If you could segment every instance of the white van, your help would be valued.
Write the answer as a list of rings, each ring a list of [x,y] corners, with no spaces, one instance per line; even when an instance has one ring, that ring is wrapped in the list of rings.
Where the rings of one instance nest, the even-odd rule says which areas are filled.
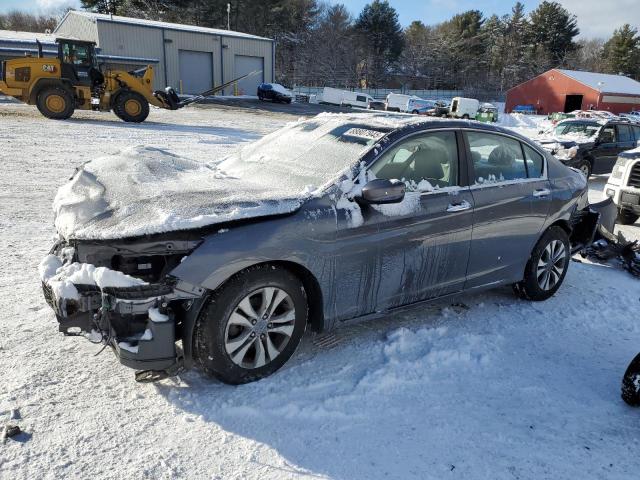
[[[370,95],[359,92],[355,92],[337,89],[329,87],[324,87],[320,95],[318,93],[318,102],[328,104],[355,107],[367,108],[369,103],[374,100]]]
[[[454,97],[452,100],[449,113],[450,117],[458,118],[471,119],[475,119],[477,113],[479,109],[480,103],[477,99],[466,98],[460,97]]]
[[[389,111],[403,112],[407,112],[410,99],[411,100],[424,100],[414,95],[409,95],[393,93],[388,93],[386,100],[387,107],[385,108]]]

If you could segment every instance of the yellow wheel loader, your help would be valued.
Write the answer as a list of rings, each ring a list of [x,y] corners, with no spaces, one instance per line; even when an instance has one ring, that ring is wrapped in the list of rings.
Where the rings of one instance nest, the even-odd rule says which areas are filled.
[[[246,77],[254,75],[260,72],[252,72],[191,98],[182,101],[170,86],[163,91],[152,91],[154,73],[153,66],[130,72],[108,69],[102,71],[98,66],[94,42],[90,42],[58,38],[56,42],[58,46],[58,58],[43,58],[41,42],[36,42],[38,46],[38,57],[27,57],[8,60],[0,63],[0,93],[17,99],[30,105],[36,105],[38,109],[45,117],[53,119],[69,119],[76,109],[103,111],[112,111],[125,122],[143,122],[149,114],[149,104],[161,108],[175,110],[203,99]]]

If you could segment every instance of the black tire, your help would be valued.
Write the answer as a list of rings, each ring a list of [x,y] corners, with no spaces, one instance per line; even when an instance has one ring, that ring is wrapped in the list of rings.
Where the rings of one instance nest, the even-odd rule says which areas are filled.
[[[640,217],[640,215],[636,214],[631,211],[625,209],[619,208],[617,218],[617,223],[624,225],[631,225],[635,223]]]
[[[416,115],[419,114],[418,110],[413,110],[411,113]]]
[[[529,260],[526,265],[523,280],[514,285],[515,292],[524,299],[534,301],[542,301],[547,299],[554,295],[561,285],[567,272],[570,261],[570,245],[567,233],[561,227],[550,227],[542,236],[537,243],[532,252]],[[540,284],[539,274],[540,262],[545,262],[546,250],[548,246],[555,245],[558,240],[564,247],[563,261],[561,271],[557,276],[557,269],[552,272],[553,266],[545,273],[548,277],[555,279],[555,283],[547,288],[543,288]],[[544,271],[542,274],[544,279]]]
[[[586,160],[582,160],[578,165],[577,168],[584,174],[588,180],[592,172],[592,166],[590,162]]]
[[[462,117],[462,119],[468,120],[470,118],[468,114],[464,114]]]
[[[73,94],[67,89],[62,86],[54,85],[45,87],[37,94],[37,107],[41,114],[49,119],[64,120],[69,118],[74,114],[75,107]]]
[[[213,294],[205,306],[196,323],[194,338],[194,348],[196,363],[209,375],[229,384],[241,384],[258,380],[272,374],[285,364],[294,353],[306,329],[308,313],[307,298],[302,284],[297,277],[284,268],[268,265],[264,265],[248,269],[234,276]],[[226,351],[227,328],[231,315],[237,312],[241,301],[264,287],[274,287],[284,291],[292,302],[294,310],[293,332],[279,354],[262,366],[254,368],[246,368],[236,363]],[[253,341],[249,339],[248,342],[254,345],[247,350],[257,356],[255,342],[260,341],[264,347],[265,343],[252,333]]]
[[[141,94],[131,91],[125,91],[117,95],[114,101],[112,107],[115,114],[122,120],[126,122],[141,123],[149,116],[149,103]]]
[[[638,354],[629,365],[623,377],[622,383],[621,396],[624,401],[629,405],[635,407],[640,406],[640,354]]]

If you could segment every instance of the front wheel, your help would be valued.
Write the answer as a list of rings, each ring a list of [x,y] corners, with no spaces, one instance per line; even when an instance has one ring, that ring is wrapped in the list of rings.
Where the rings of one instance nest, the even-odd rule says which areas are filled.
[[[630,406],[640,406],[640,354],[638,354],[629,365],[624,375],[622,382],[621,398]]]
[[[307,321],[307,300],[303,286],[296,276],[281,267],[266,265],[249,269],[235,276],[216,292],[205,307],[196,325],[194,349],[198,363],[206,373],[228,384],[240,384],[254,381],[274,373],[292,356],[300,341],[305,330]]]
[[[624,225],[631,225],[635,223],[640,217],[639,215],[635,214],[631,211],[624,209],[620,208],[618,210],[617,223]]]
[[[470,118],[468,114],[464,114],[462,117],[462,119],[469,120],[469,118]]]
[[[583,175],[588,179],[590,177],[592,168],[590,163],[588,161],[584,160],[578,165],[578,168]]]
[[[130,122],[139,123],[145,121],[149,114],[149,103],[141,94],[131,91],[125,91],[117,96],[114,103],[113,108],[114,113],[122,120],[126,122]]]
[[[57,85],[52,86],[43,88],[37,96],[37,108],[44,116],[50,119],[65,120],[72,116],[75,108],[73,94],[64,87]]]
[[[550,227],[542,236],[536,245],[526,266],[523,280],[514,286],[516,291],[523,299],[535,301],[545,300],[554,295],[562,283],[567,272],[570,260],[570,245],[567,233],[561,227]]]

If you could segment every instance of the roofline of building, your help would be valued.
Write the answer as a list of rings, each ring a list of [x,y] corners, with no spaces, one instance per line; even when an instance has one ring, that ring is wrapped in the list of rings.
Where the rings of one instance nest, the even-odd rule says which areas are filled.
[[[640,95],[638,94],[624,93],[612,91],[599,90],[565,73],[560,69],[556,67],[548,70],[534,77],[506,90],[505,94],[510,91],[534,80],[539,77],[543,76],[551,72],[559,74],[565,77],[582,85],[592,91],[597,93],[601,95],[610,95],[623,96],[636,97]]]
[[[183,28],[178,28],[179,24],[175,24],[164,22],[158,22],[164,25],[154,25],[118,20],[111,18],[109,19],[91,15],[91,12],[82,12],[74,10],[69,10],[60,21],[52,33],[55,33],[68,16],[73,13],[88,18],[93,18],[97,22],[121,24],[154,29],[193,33],[197,34],[214,35],[226,38],[230,38],[250,40],[268,41],[274,44],[275,40],[266,37],[262,37],[250,34],[245,34],[241,32],[236,32],[241,35],[232,35],[223,33],[225,30],[213,29],[206,31],[189,30],[189,27],[202,28],[210,28],[208,27],[200,27],[189,25],[184,25]],[[119,17],[123,19],[128,17]],[[170,26],[176,25],[176,27]]]

